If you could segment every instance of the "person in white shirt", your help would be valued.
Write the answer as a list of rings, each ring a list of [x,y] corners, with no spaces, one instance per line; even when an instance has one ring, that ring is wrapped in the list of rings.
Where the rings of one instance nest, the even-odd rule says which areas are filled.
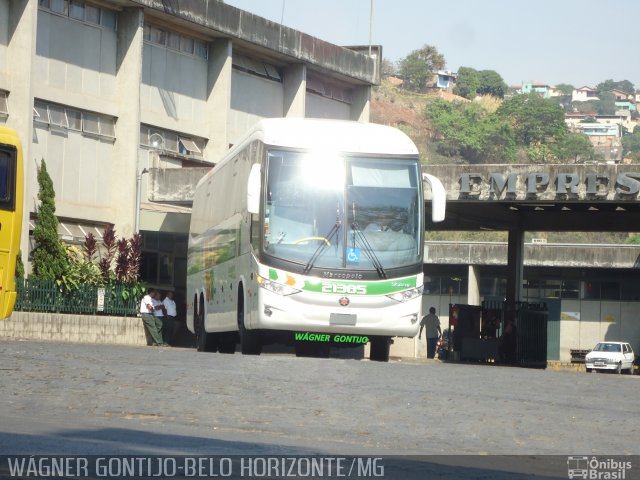
[[[420,340],[423,329],[426,327],[427,358],[431,359],[435,358],[436,349],[439,338],[442,336],[440,321],[436,314],[436,309],[432,306],[429,310],[429,314],[423,317],[420,323],[420,329],[418,337]]]
[[[157,292],[153,289],[149,289],[146,295],[142,298],[139,311],[146,331],[151,342],[150,344],[154,346],[159,346],[166,345],[162,337],[162,322],[160,318],[155,315],[156,309],[155,298],[154,298]]]
[[[177,328],[177,313],[176,304],[173,298],[174,294],[173,291],[167,291],[164,299],[162,303],[164,308],[165,314],[163,318],[163,336],[169,344],[175,344],[174,339]]]

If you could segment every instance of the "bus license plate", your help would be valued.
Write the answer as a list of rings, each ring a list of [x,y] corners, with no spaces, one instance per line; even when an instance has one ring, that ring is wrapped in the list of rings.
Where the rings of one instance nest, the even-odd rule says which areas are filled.
[[[343,314],[331,313],[330,316],[330,325],[356,325],[357,314]]]

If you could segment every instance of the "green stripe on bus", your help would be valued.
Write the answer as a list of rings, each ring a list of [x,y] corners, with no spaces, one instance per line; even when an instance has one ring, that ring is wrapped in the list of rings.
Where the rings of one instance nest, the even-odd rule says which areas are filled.
[[[277,281],[278,279],[278,272],[274,269],[270,268],[269,271],[269,279],[273,281]]]
[[[303,290],[308,292],[336,294],[361,295],[384,295],[417,287],[417,276],[412,276],[398,279],[377,282],[363,281],[335,281],[331,280],[313,281],[313,282],[306,280]]]

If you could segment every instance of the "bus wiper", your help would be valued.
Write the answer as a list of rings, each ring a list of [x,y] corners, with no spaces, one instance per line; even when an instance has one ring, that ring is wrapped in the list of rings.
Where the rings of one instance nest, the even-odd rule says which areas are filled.
[[[313,267],[315,263],[329,245],[326,241],[322,241],[313,254],[303,269],[304,274],[308,273]],[[340,217],[338,212],[337,214],[335,223],[329,231],[324,237],[327,241],[331,241],[334,236],[336,236],[336,242],[338,237],[338,233],[341,226],[341,222]]]
[[[387,277],[386,273],[382,265],[376,255],[374,250],[371,246],[366,237],[364,233],[360,228],[356,221],[351,224],[352,229],[358,237],[363,247],[363,251],[369,259],[380,277],[386,279]]]

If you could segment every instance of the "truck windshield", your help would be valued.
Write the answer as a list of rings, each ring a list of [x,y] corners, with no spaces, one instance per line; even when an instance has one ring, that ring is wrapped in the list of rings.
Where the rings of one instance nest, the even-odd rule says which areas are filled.
[[[420,260],[421,219],[422,209],[420,202],[419,167],[417,159],[355,157],[280,151],[270,151],[267,160],[267,187],[265,191],[264,224],[264,252],[268,255],[303,265],[307,271],[312,267],[359,270],[381,270],[414,264]]]

